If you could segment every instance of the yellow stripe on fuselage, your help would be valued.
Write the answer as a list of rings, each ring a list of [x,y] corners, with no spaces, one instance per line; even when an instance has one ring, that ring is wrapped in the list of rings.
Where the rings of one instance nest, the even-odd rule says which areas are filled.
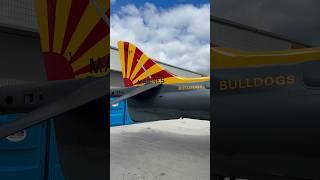
[[[170,78],[165,78],[164,80],[164,84],[173,84],[190,83],[199,83],[203,82],[210,81],[210,77],[203,77],[195,78],[179,77],[168,77]]]
[[[182,84],[195,83],[199,83],[206,82],[210,81],[210,77],[203,77],[195,78],[179,77],[171,77],[167,78],[164,78],[164,83],[161,83],[166,85],[173,84]],[[134,86],[141,86],[145,84],[143,83],[139,84],[135,84]]]
[[[262,52],[251,52],[241,51],[225,48],[217,47],[213,47],[215,48],[211,48],[211,70],[217,69],[236,68],[241,68],[256,67],[270,65],[290,64],[299,63],[303,62],[310,61],[320,60],[320,48],[312,48],[294,49],[278,51]]]

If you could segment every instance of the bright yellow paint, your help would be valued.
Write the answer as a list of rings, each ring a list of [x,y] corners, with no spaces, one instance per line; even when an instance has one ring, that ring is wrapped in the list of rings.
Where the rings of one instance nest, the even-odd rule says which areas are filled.
[[[103,57],[109,54],[109,46],[108,48],[109,40],[110,36],[106,36],[101,40],[94,46],[90,49],[77,60],[72,64],[72,67],[74,71],[76,71],[89,64],[90,62],[90,58],[92,58],[95,60],[97,60],[97,58]]]
[[[129,43],[129,47],[128,51],[130,51],[133,53],[128,53],[128,60],[127,69],[125,69],[124,45],[124,42],[120,41],[119,40],[118,45],[119,51],[123,77],[123,78],[128,77],[131,81],[141,69],[144,69],[140,66],[144,66],[146,62],[150,59],[151,60],[145,53],[142,54],[134,69],[132,73],[129,71],[131,70],[134,53],[137,48],[135,45]],[[188,83],[195,83],[209,81],[211,77],[199,77],[195,78],[179,77],[172,74],[173,77],[165,78],[164,79],[164,84],[169,84]],[[137,83],[141,80],[142,80],[146,79],[149,75],[153,75],[165,69],[157,63],[150,67],[132,82],[132,83],[137,85],[134,86],[139,86],[144,84],[136,84]]]
[[[133,81],[133,85],[134,84],[138,82],[138,80],[142,80],[146,78],[150,75],[152,75],[164,69],[162,68],[157,64],[154,64],[154,65],[147,69],[148,70],[144,72],[140,75]]]
[[[128,59],[127,64],[128,62],[127,67],[126,77],[129,78],[130,76],[133,59],[136,47],[131,44],[129,44],[128,51]]]
[[[95,26],[101,18],[97,12],[96,8],[91,4],[89,4],[86,9],[83,15],[82,16],[80,21],[74,33],[66,50],[67,54],[68,54],[70,51],[73,56],[75,52],[76,52],[82,43]]]
[[[35,4],[36,8],[37,15],[37,19],[39,30],[41,42],[42,52],[48,52],[49,50],[49,39],[48,22],[48,18],[47,5],[47,1],[45,0],[37,0]]]
[[[55,52],[59,54],[61,53],[62,45],[66,28],[66,25],[68,20],[71,4],[72,0],[57,0],[56,3],[56,9],[55,28],[53,50],[53,52]]]
[[[198,83],[210,81],[210,77],[199,77],[195,78],[179,77],[169,77],[164,79],[164,83],[162,84],[183,84],[194,83]],[[137,84],[134,86],[141,86],[144,84]]]
[[[212,70],[216,69],[237,68],[256,67],[261,66],[272,65],[302,63],[300,62],[313,61],[320,60],[320,48],[312,48],[294,49],[277,51],[263,52],[249,52],[230,49],[228,48],[215,47],[211,49],[211,68]]]
[[[130,77],[130,80],[132,80],[136,75],[139,71],[141,68],[142,70],[141,65],[142,65],[146,64],[144,63],[150,58],[148,57],[144,54],[143,53],[138,61],[136,66],[133,72]]]
[[[199,77],[195,78],[179,77],[171,77],[163,79],[165,80],[164,84],[172,84],[187,83],[198,83],[203,82],[210,81],[210,77]]]

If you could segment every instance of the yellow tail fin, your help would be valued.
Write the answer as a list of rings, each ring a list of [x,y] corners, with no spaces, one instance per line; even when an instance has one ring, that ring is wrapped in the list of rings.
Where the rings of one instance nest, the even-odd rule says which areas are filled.
[[[122,74],[125,86],[137,86],[142,85],[149,82],[165,84],[187,83],[191,83],[208,81],[209,77],[190,78],[184,77],[179,77],[166,70],[154,60],[150,58],[138,48],[135,45],[128,42],[119,41],[118,44],[122,69]]]
[[[44,61],[48,79],[53,80],[79,78],[90,76],[102,76],[106,74],[109,67],[109,13],[109,3],[105,0],[36,0],[36,5],[38,24]]]

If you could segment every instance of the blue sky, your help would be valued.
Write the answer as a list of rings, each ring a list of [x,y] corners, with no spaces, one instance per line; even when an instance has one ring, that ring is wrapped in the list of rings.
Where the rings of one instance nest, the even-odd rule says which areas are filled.
[[[196,6],[198,6],[204,4],[209,3],[209,0],[170,0],[113,0],[114,3],[111,4],[111,12],[119,10],[120,7],[129,4],[133,4],[137,6],[140,6],[147,2],[151,3],[160,8],[167,8],[178,5],[185,4],[192,4]]]
[[[111,46],[117,47],[117,41],[127,41],[135,44],[151,58],[176,66],[204,74],[210,74],[210,5],[209,1],[199,0],[178,0],[174,1],[168,0],[137,0],[133,1],[125,0],[112,0],[111,8],[110,31],[110,38]]]

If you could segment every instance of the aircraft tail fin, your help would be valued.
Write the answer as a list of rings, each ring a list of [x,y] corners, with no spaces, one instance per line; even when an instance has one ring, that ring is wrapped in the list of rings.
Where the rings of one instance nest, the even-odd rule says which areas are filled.
[[[89,76],[103,76],[107,74],[109,59],[109,3],[105,0],[36,0],[35,6],[37,13],[37,18],[44,62],[48,80],[57,80],[79,78],[83,78]]]
[[[130,42],[119,41],[118,44],[119,51],[121,64],[122,68],[122,76],[126,87],[143,85],[147,83],[166,84],[182,83],[186,83],[201,82],[209,80],[209,77],[199,77],[193,78],[181,77],[177,76],[163,68],[162,66],[153,59],[148,57],[148,56],[133,44],[129,43]]]

